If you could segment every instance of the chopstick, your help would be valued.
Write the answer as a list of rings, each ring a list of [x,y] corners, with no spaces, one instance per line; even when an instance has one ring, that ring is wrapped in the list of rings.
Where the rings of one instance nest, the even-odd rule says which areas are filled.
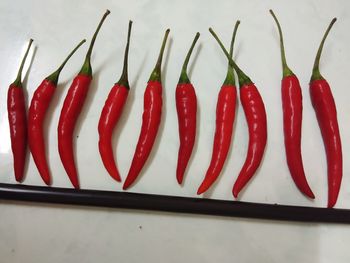
[[[350,210],[346,209],[334,209],[296,206],[233,201],[215,200],[211,199],[182,197],[172,196],[124,192],[93,190],[77,190],[73,189],[41,186],[20,185],[0,183],[0,199],[7,200],[11,200],[46,203],[101,207],[135,209],[181,213],[211,215],[230,217],[252,218],[261,219],[304,222],[327,223],[350,223]]]

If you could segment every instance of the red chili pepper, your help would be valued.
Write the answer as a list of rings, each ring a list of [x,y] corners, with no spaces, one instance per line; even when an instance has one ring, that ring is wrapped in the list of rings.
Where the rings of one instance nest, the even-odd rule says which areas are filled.
[[[43,80],[39,86],[34,93],[32,98],[31,103],[28,114],[28,132],[29,146],[35,163],[42,178],[47,185],[51,185],[51,178],[46,156],[45,144],[43,132],[43,124],[45,120],[46,113],[52,99],[53,95],[56,90],[59,76],[63,68],[67,62],[70,58],[82,44],[86,42],[86,40],[82,40],[68,56],[58,69]]]
[[[237,73],[239,79],[240,89],[240,98],[247,121],[249,133],[249,142],[247,154],[245,162],[235,183],[233,189],[233,195],[237,197],[242,188],[247,184],[258,168],[261,162],[264,152],[267,139],[267,128],[266,113],[263,101],[255,85],[250,79],[236,64],[229,55],[229,54],[213,30],[210,27],[210,31],[221,47],[229,60],[231,65]]]
[[[92,39],[82,68],[79,73],[74,79],[67,93],[61,112],[58,125],[58,147],[61,160],[71,182],[75,188],[79,188],[79,181],[74,159],[73,146],[73,136],[75,125],[84,104],[92,78],[92,73],[91,62],[90,64],[92,50],[98,33],[106,17],[111,13],[107,9],[100,22]]]
[[[22,182],[24,175],[24,169],[26,157],[27,147],[27,140],[26,111],[25,100],[22,81],[21,82],[23,68],[31,46],[33,41],[34,40],[30,39],[27,49],[23,58],[15,81],[9,86],[7,98],[7,102],[8,116],[10,132],[11,142],[11,146],[13,154],[14,164],[14,172],[16,181]]]
[[[178,84],[176,88],[175,97],[176,95],[176,105],[178,118],[179,132],[180,145],[178,153],[178,160],[177,164],[176,177],[179,184],[182,184],[183,179],[186,168],[190,158],[194,146],[196,134],[196,124],[197,104],[197,100],[195,90],[187,74],[187,66],[194,47],[201,33],[197,33],[189,50],[185,59]]]
[[[316,115],[323,139],[324,144],[327,157],[328,171],[328,207],[331,208],[336,204],[341,185],[342,177],[342,149],[337,117],[337,112],[335,103],[329,84],[320,73],[319,68],[319,63],[324,43],[328,34],[336,20],[336,18],[334,18],[329,25],[321,42],[314,63],[313,70],[310,82],[310,93],[311,99]]]
[[[196,194],[201,194],[208,190],[218,177],[220,174],[226,160],[230,148],[233,131],[233,126],[235,118],[237,95],[235,81],[234,71],[229,62],[226,78],[219,92],[216,108],[216,126],[213,147],[211,161],[205,177]],[[232,57],[235,38],[240,21],[237,21],[234,29],[230,46],[230,57]]]
[[[127,41],[124,57],[124,64],[122,74],[119,80],[112,88],[109,94],[101,113],[98,126],[99,138],[99,151],[104,165],[110,176],[119,182],[121,181],[120,175],[115,162],[114,159],[112,147],[112,137],[113,131],[122,113],[128,94],[130,88],[128,80],[128,59],[129,45],[132,23],[132,21],[129,21],[129,25]]]
[[[282,31],[278,20],[271,9],[270,12],[276,23],[279,31],[281,55],[283,70],[283,75],[281,92],[282,96],[283,118],[284,136],[286,156],[288,166],[292,177],[296,185],[302,193],[310,198],[314,199],[315,197],[307,182],[305,175],[301,152],[301,138],[302,116],[303,105],[302,104],[302,93],[299,81],[297,77],[288,66],[286,62]]]
[[[163,40],[162,45],[156,65],[151,75],[146,88],[144,95],[144,110],[142,118],[142,125],[140,134],[138,142],[135,151],[131,166],[127,177],[124,183],[123,188],[125,190],[135,181],[147,160],[150,153],[154,144],[160,123],[161,119],[162,105],[162,94],[161,71],[161,67],[162,59],[166,43],[170,31],[171,30],[167,29]]]

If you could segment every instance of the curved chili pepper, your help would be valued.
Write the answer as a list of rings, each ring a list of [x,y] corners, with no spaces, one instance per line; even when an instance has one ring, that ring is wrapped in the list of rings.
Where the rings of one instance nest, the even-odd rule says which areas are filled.
[[[176,88],[175,97],[176,95],[176,104],[178,119],[180,144],[178,154],[178,160],[177,164],[176,177],[179,184],[182,184],[183,179],[186,168],[190,158],[194,146],[196,134],[197,100],[195,90],[187,74],[187,66],[194,47],[200,35],[201,34],[197,33],[189,50],[185,59],[178,84]]]
[[[142,122],[141,131],[130,168],[126,179],[123,186],[124,190],[128,188],[137,178],[148,158],[154,144],[161,120],[162,104],[162,94],[161,71],[161,66],[163,54],[170,29],[167,29],[163,40],[162,45],[155,68],[152,72],[147,85],[144,95],[144,109],[142,117]]]
[[[226,160],[230,148],[233,131],[233,126],[235,118],[237,95],[235,81],[234,71],[229,62],[226,78],[219,92],[216,108],[216,126],[211,161],[203,181],[197,191],[197,194],[201,194],[208,190],[218,177],[220,174]],[[234,44],[236,35],[240,21],[237,21],[234,29],[230,46],[230,57],[232,57]]]
[[[61,160],[71,182],[75,188],[79,188],[79,181],[74,158],[73,147],[73,136],[75,125],[84,104],[92,78],[91,57],[93,47],[98,33],[106,17],[111,13],[108,9],[103,16],[93,36],[83,65],[78,75],[74,79],[68,91],[60,114],[58,126],[58,147]]]
[[[112,88],[109,94],[101,113],[98,126],[99,138],[99,151],[104,165],[106,169],[112,178],[119,182],[121,181],[120,175],[117,167],[115,162],[112,147],[112,137],[113,131],[122,113],[128,94],[130,88],[128,80],[128,58],[129,46],[132,23],[132,21],[129,21],[129,26],[127,40],[124,57],[124,64],[122,74],[119,80]]]
[[[43,124],[45,120],[46,113],[52,99],[54,93],[57,87],[59,76],[63,68],[70,58],[82,44],[86,42],[85,39],[80,42],[68,56],[57,70],[44,79],[36,90],[33,95],[29,109],[28,116],[28,138],[30,150],[32,154],[34,161],[43,180],[47,185],[51,185],[51,178],[46,156],[45,144],[44,140],[43,129]]]
[[[287,163],[292,177],[296,185],[302,193],[310,198],[314,199],[315,197],[307,182],[305,175],[301,152],[301,138],[302,116],[303,107],[302,102],[302,93],[299,81],[297,77],[288,66],[286,62],[282,30],[278,20],[273,11],[271,9],[270,12],[275,21],[278,28],[280,40],[281,57],[282,59],[283,75],[281,92],[282,96],[283,120],[284,134],[285,148]]]
[[[210,31],[221,47],[229,61],[231,66],[234,68],[238,75],[240,88],[240,98],[247,121],[249,133],[249,142],[247,154],[245,162],[233,187],[233,194],[236,198],[239,193],[252,177],[260,165],[265,149],[267,138],[267,124],[265,107],[259,92],[254,84],[250,79],[236,64],[229,55],[227,51],[213,30],[210,27]]]
[[[319,68],[319,64],[320,58],[324,44],[329,32],[336,21],[335,17],[331,22],[326,31],[320,44],[315,60],[312,74],[310,82],[310,96],[316,115],[321,132],[326,152],[328,169],[328,207],[331,208],[336,204],[341,185],[342,177],[342,149],[337,117],[337,112],[335,103],[329,84],[320,73]]]
[[[27,147],[27,126],[25,100],[23,89],[22,79],[22,74],[23,68],[31,46],[33,41],[34,40],[30,39],[27,49],[21,63],[16,79],[9,87],[7,97],[7,104],[8,116],[10,132],[11,142],[11,146],[13,154],[14,166],[14,172],[16,181],[22,182],[24,175],[24,169],[26,157]]]

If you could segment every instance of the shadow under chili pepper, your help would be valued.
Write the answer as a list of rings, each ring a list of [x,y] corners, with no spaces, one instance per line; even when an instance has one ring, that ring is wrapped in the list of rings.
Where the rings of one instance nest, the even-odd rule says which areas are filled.
[[[173,46],[173,41],[172,37],[169,37],[168,43],[167,45],[166,56],[165,56],[163,68],[162,73],[162,102],[163,100],[162,108],[162,112],[161,121],[157,135],[156,139],[148,159],[147,160],[143,168],[133,184],[134,185],[138,182],[143,175],[148,169],[152,162],[155,157],[159,147],[164,128],[166,115],[167,115],[166,100],[166,88],[164,80],[167,73],[169,58],[171,52],[172,44]]]
[[[198,147],[198,141],[200,137],[200,131],[201,111],[200,104],[198,101],[198,91],[202,89],[201,88],[197,89],[195,84],[193,84],[196,93],[197,99],[197,106],[196,127],[196,137],[191,156],[188,162],[186,170],[184,176],[182,184],[179,184],[180,187],[183,188],[185,184],[188,172],[192,164],[194,156],[197,151]],[[193,57],[189,69],[188,74],[190,80],[194,69],[197,60],[202,49],[202,43],[199,43],[196,49],[196,52]],[[177,151],[176,153],[176,159],[177,157]]]
[[[112,147],[116,152],[117,147],[116,146],[124,128],[129,119],[131,110],[134,103],[135,95],[135,91],[137,87],[138,83],[146,62],[147,60],[148,54],[146,54],[142,60],[133,80],[130,84],[130,88],[129,92],[128,97],[125,104],[122,115],[121,115],[114,133],[112,139]],[[118,161],[118,154],[119,153],[115,152],[114,157],[115,155],[115,161],[117,165],[118,169],[119,168]],[[122,178],[122,174],[120,171],[121,176]]]
[[[26,114],[28,111],[28,107],[29,103],[28,99],[29,99],[27,86],[28,82],[29,73],[30,73],[34,60],[35,56],[37,52],[37,46],[34,46],[32,56],[30,57],[29,64],[28,68],[24,75],[23,81],[22,81],[24,97],[25,99],[25,104]],[[22,183],[26,178],[26,177],[29,165],[30,156],[30,152],[28,144],[27,145],[27,152],[25,160],[24,170],[23,174]]]

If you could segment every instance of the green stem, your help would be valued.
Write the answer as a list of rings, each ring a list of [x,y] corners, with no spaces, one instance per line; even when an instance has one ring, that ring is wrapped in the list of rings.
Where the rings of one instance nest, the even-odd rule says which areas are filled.
[[[311,81],[322,79],[323,79],[322,75],[320,74],[319,67],[319,63],[323,47],[326,39],[332,27],[336,21],[338,19],[334,18],[333,18],[326,31],[323,37],[318,50],[317,53],[314,63],[311,79]]]
[[[127,89],[131,88],[129,87],[128,76],[128,58],[129,50],[130,40],[132,25],[132,21],[129,21],[128,32],[127,39],[127,43],[125,48],[124,59],[122,74],[118,82],[116,83],[127,88]]]
[[[280,49],[282,62],[283,72],[283,77],[291,76],[295,75],[294,74],[288,66],[286,60],[284,44],[282,30],[279,22],[276,16],[273,11],[273,10],[269,9],[270,12],[277,25],[279,34],[280,42]]]
[[[15,80],[15,81],[11,84],[18,87],[22,87],[22,80],[21,82],[23,68],[27,57],[29,53],[30,48],[33,42],[33,39],[30,39],[27,49],[23,58],[21,62],[19,70],[17,76]]]
[[[187,74],[187,67],[193,50],[195,45],[198,40],[200,36],[200,34],[201,33],[197,32],[190,48],[186,56],[185,60],[183,64],[179,81],[179,84],[186,83],[190,83],[190,81]]]
[[[79,74],[83,75],[92,76],[91,57],[92,52],[95,41],[98,33],[103,23],[106,18],[110,13],[110,12],[108,9],[103,16],[93,36],[88,50],[86,56],[84,63],[79,73]]]
[[[149,81],[156,81],[161,82],[161,67],[163,55],[165,48],[166,43],[170,30],[171,29],[167,29],[164,36],[161,48],[156,65],[150,76]]]
[[[86,42],[85,38],[84,40],[81,41],[71,52],[59,67],[59,68],[47,77],[46,80],[52,82],[56,87],[58,82],[59,76],[62,70],[68,61],[73,55],[80,47],[80,46]]]
[[[224,82],[224,85],[235,85],[235,80],[234,71],[229,62],[228,64],[228,68],[226,78]],[[237,20],[234,29],[230,45],[230,50],[229,54],[232,59],[234,46],[236,36],[240,22],[241,21]]]
[[[239,80],[240,87],[242,87],[244,85],[252,84],[253,83],[250,79],[238,66],[233,60],[230,56],[226,49],[212,28],[209,28],[210,33],[211,33],[218,43],[222,49],[226,56],[229,61],[230,65],[234,68],[237,73]]]

